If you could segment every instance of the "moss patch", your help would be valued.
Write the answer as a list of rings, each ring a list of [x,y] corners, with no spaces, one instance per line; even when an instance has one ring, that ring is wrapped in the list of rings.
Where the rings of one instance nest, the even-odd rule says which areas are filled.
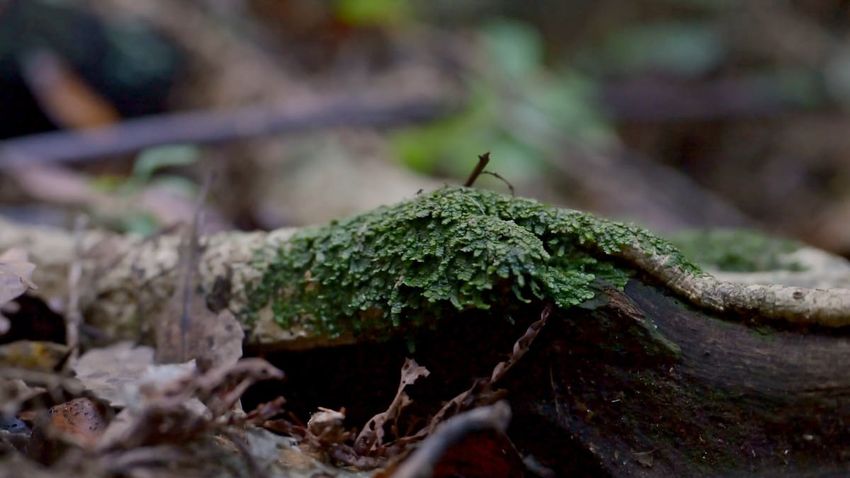
[[[494,308],[517,301],[550,300],[564,310],[593,298],[603,283],[623,287],[630,272],[614,264],[608,256],[628,244],[640,243],[644,249],[674,257],[680,264],[698,272],[671,244],[635,226],[600,219],[586,213],[549,207],[532,200],[507,197],[495,193],[464,188],[447,187],[390,207],[380,208],[366,214],[299,232],[280,250],[250,294],[251,314],[269,305],[282,328],[296,324],[330,334],[374,332],[391,328],[417,326],[453,310]]]
[[[790,240],[768,236],[755,231],[739,229],[719,229],[715,230],[695,231],[682,232],[670,238],[688,258],[703,266],[727,272],[756,272],[782,270],[801,271],[805,268],[796,261],[787,257],[787,255],[801,248],[801,244]]]

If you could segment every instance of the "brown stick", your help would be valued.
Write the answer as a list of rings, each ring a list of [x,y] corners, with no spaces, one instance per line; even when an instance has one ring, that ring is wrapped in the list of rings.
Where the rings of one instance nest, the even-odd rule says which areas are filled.
[[[478,156],[479,162],[473,170],[467,179],[464,184],[465,187],[471,187],[475,182],[479,176],[483,173],[485,168],[489,162],[490,158],[490,153],[486,152]]]

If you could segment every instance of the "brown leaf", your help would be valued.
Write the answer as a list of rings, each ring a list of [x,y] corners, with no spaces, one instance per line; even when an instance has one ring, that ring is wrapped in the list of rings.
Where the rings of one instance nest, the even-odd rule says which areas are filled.
[[[319,407],[319,411],[311,415],[307,425],[308,430],[320,444],[327,445],[345,442],[350,436],[349,432],[345,430],[344,425],[345,416],[344,411],[340,411]]]
[[[188,312],[189,323],[185,332],[186,338],[185,351],[182,350],[181,332],[178,320],[168,320],[181,316],[175,311],[179,310],[177,297],[172,302],[173,307],[167,307],[165,313],[169,316],[163,320],[167,325],[159,329],[156,359],[160,362],[179,362],[183,357],[196,359],[206,369],[235,364],[242,355],[242,346],[244,332],[240,324],[229,310],[223,310],[217,313],[211,312],[200,298],[193,297]]]
[[[395,422],[404,408],[413,402],[404,391],[407,386],[416,382],[419,378],[426,377],[431,373],[426,368],[419,365],[415,360],[407,358],[402,368],[400,383],[395,397],[386,411],[378,414],[369,420],[355,440],[355,448],[361,453],[368,453],[383,445],[386,425]]]
[[[37,420],[33,431],[29,449],[30,455],[40,460],[49,461],[56,455],[62,443],[70,443],[85,448],[92,448],[105,430],[109,421],[109,412],[105,406],[89,398],[78,398],[50,408],[45,416]]]
[[[203,248],[198,239],[203,220],[202,207],[210,179],[205,182],[197,203],[193,222],[186,232],[180,248],[180,281],[162,314],[154,320],[157,361],[162,362],[180,362],[196,358],[200,369],[204,371],[219,367],[231,366],[241,358],[244,335],[241,325],[229,310],[225,309],[214,312],[207,304],[199,278],[198,267]]]

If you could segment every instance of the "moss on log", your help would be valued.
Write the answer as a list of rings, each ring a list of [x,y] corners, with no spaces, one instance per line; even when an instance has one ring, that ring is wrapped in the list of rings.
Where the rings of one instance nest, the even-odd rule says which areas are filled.
[[[448,187],[322,227],[264,233],[223,233],[201,239],[196,297],[215,311],[227,308],[243,322],[248,343],[289,349],[354,342],[363,338],[380,338],[422,326],[469,309],[497,310],[503,315],[531,300],[552,302],[564,310],[595,299],[605,287],[621,288],[637,270],[696,306],[719,313],[832,327],[850,325],[850,293],[845,289],[826,290],[774,285],[745,285],[716,279],[688,261],[674,246],[640,228],[522,199],[466,188]],[[146,239],[94,231],[75,236],[53,229],[2,224],[0,228],[0,249],[17,246],[29,249],[38,268],[34,280],[43,287],[39,293],[51,300],[67,298],[67,271],[70,263],[79,263],[83,271],[79,300],[87,321],[115,338],[147,336],[155,318],[170,314],[166,307],[177,286],[181,235],[166,234]]]
[[[267,263],[261,279],[252,287],[248,303],[251,314],[270,306],[277,324],[286,329],[294,325],[313,328],[317,333],[333,335],[365,334],[424,325],[438,318],[467,309],[487,309],[512,302],[551,301],[564,310],[595,298],[603,286],[623,287],[632,270],[627,264],[615,264],[615,253],[634,244],[651,253],[675,258],[676,266],[698,275],[700,270],[684,258],[671,244],[636,226],[601,219],[582,212],[555,208],[527,199],[510,198],[492,192],[447,187],[391,207],[384,207],[349,219],[296,232]]]

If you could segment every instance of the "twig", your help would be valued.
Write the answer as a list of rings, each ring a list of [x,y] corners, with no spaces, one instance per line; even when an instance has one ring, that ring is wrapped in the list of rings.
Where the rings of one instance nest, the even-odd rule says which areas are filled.
[[[482,173],[489,162],[490,158],[490,152],[486,152],[478,156],[479,162],[473,170],[467,179],[464,184],[465,187],[471,187]]]
[[[484,175],[489,175],[494,177],[502,181],[509,189],[512,196],[516,196],[514,187],[509,181],[499,174],[495,172],[487,171],[482,171],[481,174]]]
[[[226,428],[223,428],[218,431],[222,436],[232,443],[242,457],[248,472],[248,476],[259,478],[266,478],[270,475],[265,468],[261,467],[246,445],[239,438],[236,434]]]
[[[190,360],[187,356],[188,344],[188,332],[191,326],[191,302],[193,298],[193,289],[192,285],[198,265],[201,251],[199,240],[199,232],[203,219],[203,205],[206,199],[213,177],[211,172],[206,177],[197,198],[192,224],[186,238],[184,253],[182,295],[182,303],[180,321],[180,350],[181,361]]]
[[[67,343],[71,355],[70,359],[75,359],[79,352],[79,330],[83,320],[79,304],[80,291],[79,290],[80,280],[82,275],[83,233],[87,225],[88,220],[85,216],[81,215],[75,219],[73,236],[74,238],[73,259],[68,271],[68,304],[66,312],[66,333]]]
[[[554,307],[550,302],[544,306],[539,319],[531,324],[523,335],[514,344],[511,355],[505,361],[497,363],[488,379],[480,379],[475,381],[470,388],[462,392],[447,402],[443,406],[431,419],[428,425],[411,437],[408,437],[410,442],[433,433],[435,429],[449,417],[465,410],[472,406],[482,396],[491,391],[494,384],[503,378],[506,373],[524,356],[546,323]],[[403,438],[401,442],[409,441]]]
[[[387,127],[434,120],[454,111],[447,103],[431,99],[412,99],[379,105],[368,104],[363,101],[339,98],[306,108],[253,106],[226,112],[202,111],[156,115],[123,122],[112,126],[90,129],[78,132],[56,132],[33,135],[0,142],[0,167],[14,162],[73,162],[131,153],[153,146],[180,143],[205,144],[239,140],[271,134],[296,133],[312,130],[346,126],[369,127]]]

